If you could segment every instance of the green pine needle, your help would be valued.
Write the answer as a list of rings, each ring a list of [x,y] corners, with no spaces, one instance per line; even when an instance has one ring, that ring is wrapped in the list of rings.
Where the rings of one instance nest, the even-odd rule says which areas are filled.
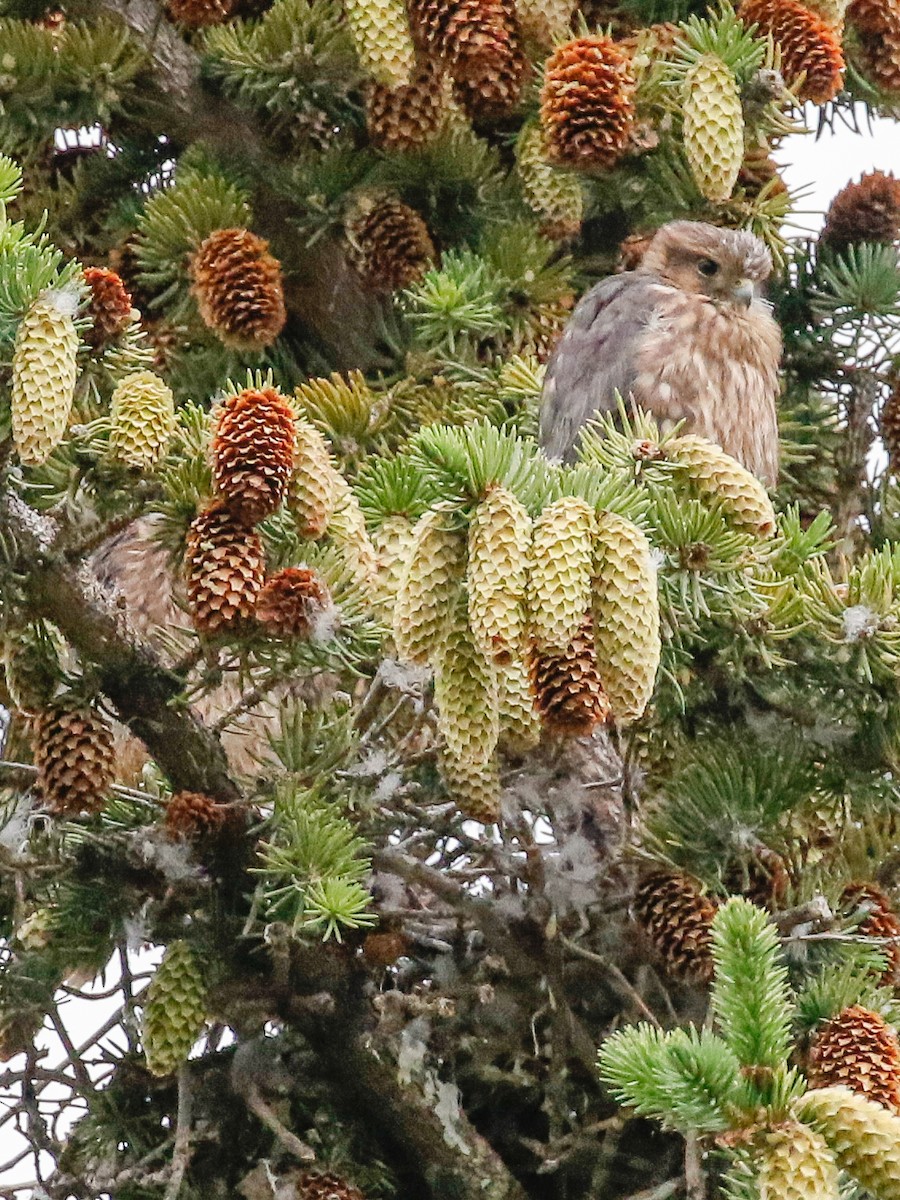
[[[413,464],[420,468],[430,479],[434,488],[442,495],[458,495],[462,501],[477,502],[483,498],[489,486],[500,483],[512,490],[527,508],[542,504],[548,485],[545,461],[539,456],[535,445],[513,433],[504,431],[484,420],[466,427],[430,426],[421,430],[410,443]]]

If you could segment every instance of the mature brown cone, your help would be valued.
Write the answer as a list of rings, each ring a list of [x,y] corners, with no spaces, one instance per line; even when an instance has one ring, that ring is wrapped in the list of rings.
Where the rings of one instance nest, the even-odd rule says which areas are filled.
[[[866,914],[857,926],[857,933],[862,936],[880,939],[893,939],[880,944],[877,948],[888,960],[883,982],[891,984],[900,984],[900,920],[890,899],[882,889],[872,882],[853,882],[845,887],[840,898],[840,907],[845,914],[851,915],[865,910]]]
[[[548,158],[560,165],[568,165],[588,170],[609,168],[626,152],[634,128],[635,108],[633,99],[635,86],[628,55],[607,37],[582,37],[560,46],[547,62],[541,97],[541,120],[544,127]]]
[[[518,104],[531,69],[528,59],[515,42],[510,45],[509,51],[494,63],[485,63],[485,69],[479,74],[472,72],[454,82],[453,89],[454,97],[467,116],[474,122],[489,122],[498,120],[512,112]]]
[[[271,633],[277,637],[306,639],[333,626],[335,609],[330,591],[324,580],[314,571],[308,568],[286,568],[269,579],[260,593],[256,608],[256,619]]]
[[[810,1049],[807,1076],[810,1088],[843,1086],[870,1099],[893,1111],[900,1111],[900,1043],[895,1032],[880,1015],[859,1005],[854,1005],[844,1009],[815,1032]]]
[[[517,49],[518,34],[513,3],[509,0],[408,0],[410,24],[414,39],[425,54],[434,56],[446,63],[453,78],[458,81],[469,79],[474,83],[485,80],[490,70],[503,71],[505,62]]]
[[[268,242],[246,229],[233,228],[215,231],[202,242],[192,261],[193,290],[202,319],[226,345],[245,350],[258,350],[270,345],[282,331],[286,318],[280,262],[268,252]]]
[[[697,882],[689,876],[675,871],[660,869],[646,874],[640,881],[635,894],[633,906],[637,919],[673,977],[687,982],[707,983],[712,979],[711,926],[716,907],[712,900],[702,893]]]
[[[823,104],[833,99],[841,89],[843,81],[844,60],[839,33],[821,17],[796,0],[743,0],[738,11],[744,24],[758,24],[760,37],[770,35],[781,54],[781,70],[786,83],[791,87],[805,74],[799,93],[800,100]]]
[[[775,909],[785,897],[790,881],[785,862],[781,855],[761,843],[753,849],[751,857],[734,865],[725,875],[723,882],[730,893],[744,896],[760,907]]]
[[[862,175],[860,181],[849,183],[836,194],[827,211],[825,222],[820,238],[822,244],[839,253],[851,245],[866,242],[889,244],[900,238],[900,181],[891,174],[876,170]]]
[[[174,838],[182,838],[189,841],[195,841],[216,836],[228,822],[232,811],[205,794],[191,791],[181,791],[174,794],[167,803],[165,813],[165,828],[168,834]]]
[[[254,524],[276,512],[285,497],[293,466],[296,437],[293,410],[284,397],[272,388],[260,389],[247,388],[239,393],[228,396],[220,407],[217,426],[212,445],[212,461],[215,486],[233,512],[247,524]]]
[[[195,518],[188,530],[185,561],[188,603],[195,626],[202,634],[213,635],[229,631],[252,619],[265,576],[265,559],[263,546],[259,535],[235,516],[221,500],[212,504]]]
[[[609,716],[610,706],[597,667],[592,614],[588,612],[579,631],[564,652],[542,652],[532,649],[529,664],[535,702],[545,728],[571,736],[587,735],[598,724],[605,722]]]
[[[770,194],[785,194],[787,188],[780,176],[778,165],[771,156],[768,146],[750,148],[746,153],[738,177],[738,185],[752,196],[757,196],[763,188],[775,182]]]
[[[332,1173],[302,1172],[295,1184],[297,1200],[365,1200],[364,1194],[357,1188],[339,1175]]]
[[[366,97],[366,111],[368,134],[373,145],[386,151],[399,152],[417,149],[430,143],[440,132],[447,114],[448,90],[437,62],[426,59],[420,63],[416,74],[408,85],[392,88],[376,83],[371,84]]]
[[[384,193],[362,197],[357,203],[346,225],[353,267],[366,290],[377,293],[391,293],[410,286],[421,278],[435,258],[435,248],[425,223],[421,216],[397,197]]]
[[[108,790],[114,778],[115,758],[112,729],[104,719],[91,707],[54,705],[37,714],[32,725],[34,763],[38,770],[37,789],[43,803],[54,815],[67,816],[97,812],[103,807]]]
[[[233,0],[167,0],[166,11],[171,21],[190,29],[196,29],[221,24],[231,16],[235,6]]]
[[[885,22],[879,33],[861,36],[860,56],[862,69],[867,79],[890,98],[900,96],[900,6],[896,5],[891,6],[885,5]]]
[[[93,324],[85,335],[85,340],[95,348],[104,346],[115,340],[129,325],[133,306],[132,298],[120,276],[115,271],[97,267],[89,267],[84,269],[84,278],[90,289],[88,313]]]
[[[880,432],[886,449],[890,457],[891,470],[896,474],[900,473],[900,378],[894,381],[891,393],[883,406],[880,417]]]
[[[889,16],[890,0],[852,0],[846,10],[846,18],[859,34],[878,36],[882,33],[888,21]]]

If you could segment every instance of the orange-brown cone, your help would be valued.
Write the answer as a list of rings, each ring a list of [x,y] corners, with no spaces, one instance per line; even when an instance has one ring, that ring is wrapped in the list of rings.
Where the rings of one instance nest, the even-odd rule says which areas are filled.
[[[484,79],[490,70],[499,71],[508,57],[517,50],[517,32],[514,9],[510,0],[408,0],[410,23],[414,38],[424,54],[434,56],[446,63],[454,79],[458,81],[468,79],[473,82]]]
[[[588,612],[580,629],[563,653],[532,650],[529,663],[535,703],[545,728],[571,736],[587,735],[596,725],[606,721],[610,712],[610,705],[598,672],[593,634],[593,618]]]
[[[634,126],[634,83],[629,56],[608,37],[581,37],[559,47],[546,64],[544,85],[541,94],[541,120],[544,128],[548,157],[555,163],[589,170],[608,169],[627,151]]]
[[[799,93],[800,100],[823,104],[835,97],[841,89],[843,82],[844,60],[839,32],[821,17],[796,0],[744,0],[739,9],[739,16],[746,25],[757,24],[760,37],[770,35],[781,54],[781,69],[786,83],[792,87],[805,72],[805,78]]]
[[[253,389],[249,388],[223,401],[212,446],[214,484],[233,512],[247,524],[254,524],[275,512],[285,497],[292,470],[296,438],[293,412],[287,401],[275,389]]]
[[[876,947],[887,960],[887,966],[884,978],[885,983],[900,984],[900,919],[894,909],[892,902],[882,889],[870,882],[854,882],[846,886],[840,896],[840,907],[845,914],[852,915],[861,911],[866,914],[857,926],[857,933],[862,936],[878,939],[890,939]]]
[[[670,976],[687,982],[709,983],[713,972],[711,927],[716,908],[711,899],[702,893],[696,881],[682,873],[661,869],[643,876],[635,893],[634,910],[637,919],[656,951],[664,961]]]
[[[112,729],[93,708],[55,705],[38,713],[33,724],[33,758],[38,771],[37,788],[44,805],[55,815],[66,816],[97,812],[103,807],[108,790],[114,778],[115,757]]]
[[[182,791],[173,795],[166,805],[165,818],[165,827],[170,836],[194,842],[218,835],[231,818],[232,810],[225,807],[204,793]]]
[[[192,261],[193,290],[202,319],[226,345],[245,350],[258,350],[270,345],[283,329],[286,319],[280,263],[268,251],[268,243],[246,229],[234,228],[215,231],[202,242]]]
[[[258,534],[239,520],[222,501],[214,503],[195,518],[188,532],[185,561],[188,602],[195,626],[202,634],[215,635],[235,629],[252,619],[257,599],[264,583],[265,563],[263,546]]]
[[[166,11],[171,21],[192,30],[220,24],[231,16],[234,8],[234,0],[167,0]]]
[[[854,0],[847,9],[847,16],[859,38],[859,64],[864,74],[877,88],[891,97],[900,94],[900,6],[893,0]]]
[[[378,293],[391,293],[410,286],[421,278],[435,258],[435,249],[426,225],[421,216],[398,198],[390,195],[362,197],[346,225],[353,266],[366,290]]]
[[[493,63],[486,63],[483,71],[479,74],[472,72],[454,82],[453,92],[457,103],[473,122],[490,122],[499,120],[513,111],[519,102],[530,71],[529,61],[515,42]]]
[[[308,639],[322,622],[330,622],[330,616],[334,611],[333,601],[327,584],[316,572],[308,568],[286,568],[269,579],[260,593],[256,608],[256,618],[266,630],[277,637]]]
[[[844,1009],[817,1031],[811,1044],[807,1074],[809,1085],[814,1088],[843,1086],[880,1104],[892,1111],[900,1111],[900,1045],[895,1032],[880,1015],[859,1005],[854,1005]]]
[[[365,1200],[363,1193],[357,1188],[339,1175],[332,1173],[302,1172],[295,1186],[297,1200]]]
[[[447,90],[441,78],[441,69],[435,61],[426,60],[420,64],[416,74],[408,85],[392,88],[376,83],[371,85],[366,98],[367,127],[372,144],[381,149],[393,152],[409,151],[425,146],[435,139],[443,126],[447,111]]]
[[[838,254],[851,245],[866,242],[889,244],[900,238],[900,181],[891,174],[876,170],[863,175],[858,183],[852,181],[839,191],[830,204],[820,241]]]
[[[85,334],[85,339],[91,346],[98,348],[115,341],[131,322],[132,298],[120,276],[112,270],[96,267],[89,267],[84,270],[85,280],[90,289],[89,313],[92,323],[91,329]]]

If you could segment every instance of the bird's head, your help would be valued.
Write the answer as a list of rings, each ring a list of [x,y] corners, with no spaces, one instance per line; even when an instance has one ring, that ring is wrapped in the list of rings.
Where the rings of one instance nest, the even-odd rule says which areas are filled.
[[[640,264],[639,271],[656,275],[683,291],[706,296],[717,303],[747,308],[760,294],[762,286],[773,270],[771,255],[761,240],[748,231],[738,231],[720,228],[704,223],[677,221],[663,226],[654,236]]]

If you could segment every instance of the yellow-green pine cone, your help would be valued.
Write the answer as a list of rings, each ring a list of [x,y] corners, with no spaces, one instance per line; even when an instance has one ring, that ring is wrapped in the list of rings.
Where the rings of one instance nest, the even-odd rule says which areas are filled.
[[[574,0],[516,0],[516,14],[524,35],[547,47],[552,46],[555,40],[563,38],[569,29],[575,5]]]
[[[393,616],[394,639],[401,658],[414,662],[433,662],[433,657],[443,641],[454,600],[466,568],[466,535],[450,505],[439,505],[424,514],[415,526],[412,544],[400,578]]]
[[[344,0],[344,10],[361,64],[377,82],[390,87],[409,85],[416,64],[416,58],[408,21],[404,0]]]
[[[524,126],[516,144],[516,155],[519,178],[526,202],[540,219],[540,232],[553,240],[566,240],[576,237],[580,231],[583,219],[584,201],[581,182],[577,174],[556,168],[547,160],[543,129],[539,122],[533,121]]]
[[[402,575],[413,541],[413,525],[405,515],[388,516],[371,537],[375,553],[376,579],[375,602],[390,620],[398,592]]]
[[[838,1170],[833,1156],[822,1136],[808,1126],[796,1121],[787,1121],[761,1135],[759,1152],[760,1162],[759,1180],[761,1200],[839,1200]]]
[[[660,624],[656,567],[649,542],[641,530],[630,521],[613,512],[605,512],[598,517],[593,595],[594,631],[598,670],[610,703],[613,718],[619,722],[631,722],[642,715],[653,693],[661,653]]]
[[[528,665],[520,656],[505,664],[496,666],[498,694],[498,708],[500,723],[500,736],[504,746],[514,752],[526,750],[536,745],[540,739],[541,727],[540,718],[534,702]]]
[[[498,822],[500,814],[500,785],[498,765],[494,757],[482,764],[455,761],[444,755],[441,760],[440,767],[445,786],[464,816],[487,825]]]
[[[798,1105],[798,1115],[820,1132],[836,1158],[838,1166],[857,1181],[878,1200],[900,1200],[900,1116],[889,1112],[882,1105],[844,1087],[831,1087],[808,1091]]]
[[[501,664],[522,654],[525,623],[525,605],[531,536],[531,520],[525,508],[513,493],[501,485],[493,485],[476,508],[469,526],[467,581],[469,600],[469,619],[476,642],[486,656]]]
[[[296,438],[293,471],[289,482],[286,503],[294,517],[300,536],[315,540],[323,536],[334,513],[340,476],[334,466],[328,446],[321,433],[308,421],[298,418],[295,422]]]
[[[371,600],[376,590],[376,556],[357,497],[343,477],[336,473],[335,484],[335,507],[328,529],[328,534],[341,550],[350,569],[355,583],[365,596]]]
[[[175,425],[174,397],[170,388],[153,372],[145,370],[126,375],[117,385],[111,398],[110,417],[110,449],[115,458],[126,465],[143,470],[150,470],[157,466],[164,455]]]
[[[194,953],[185,941],[174,941],[168,948],[143,998],[142,1038],[147,1067],[153,1075],[162,1076],[174,1073],[187,1058],[205,1023],[205,989],[202,976]]]
[[[76,359],[79,341],[72,314],[73,302],[68,293],[47,292],[36,301],[22,319],[17,332],[12,362],[11,413],[13,438],[20,461],[29,466],[42,465],[63,439],[71,411],[77,378]]]
[[[591,584],[596,516],[594,510],[583,499],[567,496],[554,501],[546,507],[534,523],[531,554],[528,603],[531,635],[538,649],[564,651],[582,624],[585,612],[591,602]]]
[[[767,491],[760,481],[736,460],[724,452],[720,447],[704,438],[694,435],[684,435],[666,443],[665,452],[668,459],[685,467],[696,490],[703,498],[716,502],[736,528],[764,537],[770,536],[776,529],[775,512]]]
[[[717,55],[707,54],[700,57],[689,69],[684,78],[683,139],[688,162],[698,188],[708,200],[718,203],[728,200],[732,193],[744,157],[744,125],[739,89],[733,72]]]

